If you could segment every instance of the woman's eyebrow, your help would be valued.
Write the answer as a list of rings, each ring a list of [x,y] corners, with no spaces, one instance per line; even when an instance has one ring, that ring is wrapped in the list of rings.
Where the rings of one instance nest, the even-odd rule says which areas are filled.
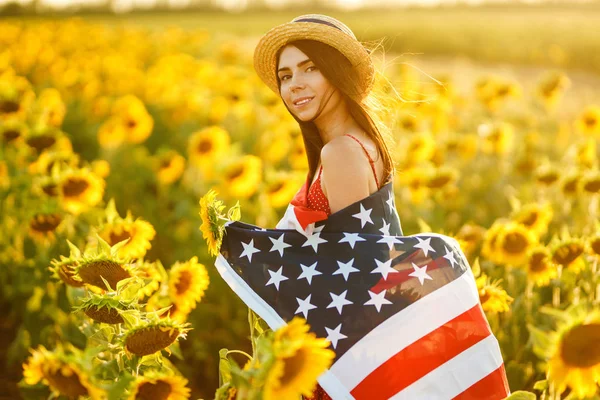
[[[311,61],[310,59],[305,59],[297,64],[297,67],[301,67]],[[277,72],[279,72],[285,70],[290,70],[290,68],[288,67],[280,67]]]

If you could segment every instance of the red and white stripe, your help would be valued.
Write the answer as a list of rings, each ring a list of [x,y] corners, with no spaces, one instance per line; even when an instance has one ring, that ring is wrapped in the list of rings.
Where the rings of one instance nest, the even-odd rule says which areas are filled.
[[[335,362],[330,371],[351,394],[356,400],[401,399],[486,399],[493,400],[506,398],[510,393],[504,370],[500,349],[480,306],[478,294],[471,271],[467,270],[462,276],[431,293],[385,321],[364,337]]]

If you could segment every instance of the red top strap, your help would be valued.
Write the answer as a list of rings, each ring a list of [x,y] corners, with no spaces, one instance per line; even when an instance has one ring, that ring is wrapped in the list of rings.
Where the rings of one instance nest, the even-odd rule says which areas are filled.
[[[365,153],[368,159],[372,169],[377,186],[378,190],[379,188],[379,184],[378,180],[374,163],[366,149],[362,143],[355,137],[349,134],[344,135],[352,138],[357,142],[358,142],[361,147]]]

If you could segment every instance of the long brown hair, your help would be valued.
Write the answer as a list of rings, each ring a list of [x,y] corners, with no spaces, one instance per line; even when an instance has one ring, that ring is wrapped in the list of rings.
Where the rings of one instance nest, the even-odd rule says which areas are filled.
[[[359,103],[353,99],[358,83],[356,72],[347,58],[336,49],[326,44],[312,40],[298,40],[287,44],[296,47],[310,58],[328,81],[339,90],[349,109],[350,114],[365,133],[375,142],[379,155],[383,156],[384,174],[384,182],[394,170],[394,163],[386,141],[382,133],[382,123],[377,118],[375,112],[378,102],[375,96],[371,96]],[[310,182],[313,178],[318,164],[323,143],[316,124],[311,121],[305,122],[296,117],[292,111],[284,104],[290,113],[298,123],[302,134],[308,160]],[[278,60],[283,48],[278,51],[277,58]],[[277,75],[278,88],[282,86]]]

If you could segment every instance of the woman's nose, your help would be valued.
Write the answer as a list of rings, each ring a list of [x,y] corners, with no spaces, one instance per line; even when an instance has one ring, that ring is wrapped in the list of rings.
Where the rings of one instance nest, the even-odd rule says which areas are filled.
[[[290,86],[289,84],[289,86],[291,91],[293,91],[297,89],[301,89],[304,88],[305,84],[303,80],[299,77],[296,75],[291,78]]]

